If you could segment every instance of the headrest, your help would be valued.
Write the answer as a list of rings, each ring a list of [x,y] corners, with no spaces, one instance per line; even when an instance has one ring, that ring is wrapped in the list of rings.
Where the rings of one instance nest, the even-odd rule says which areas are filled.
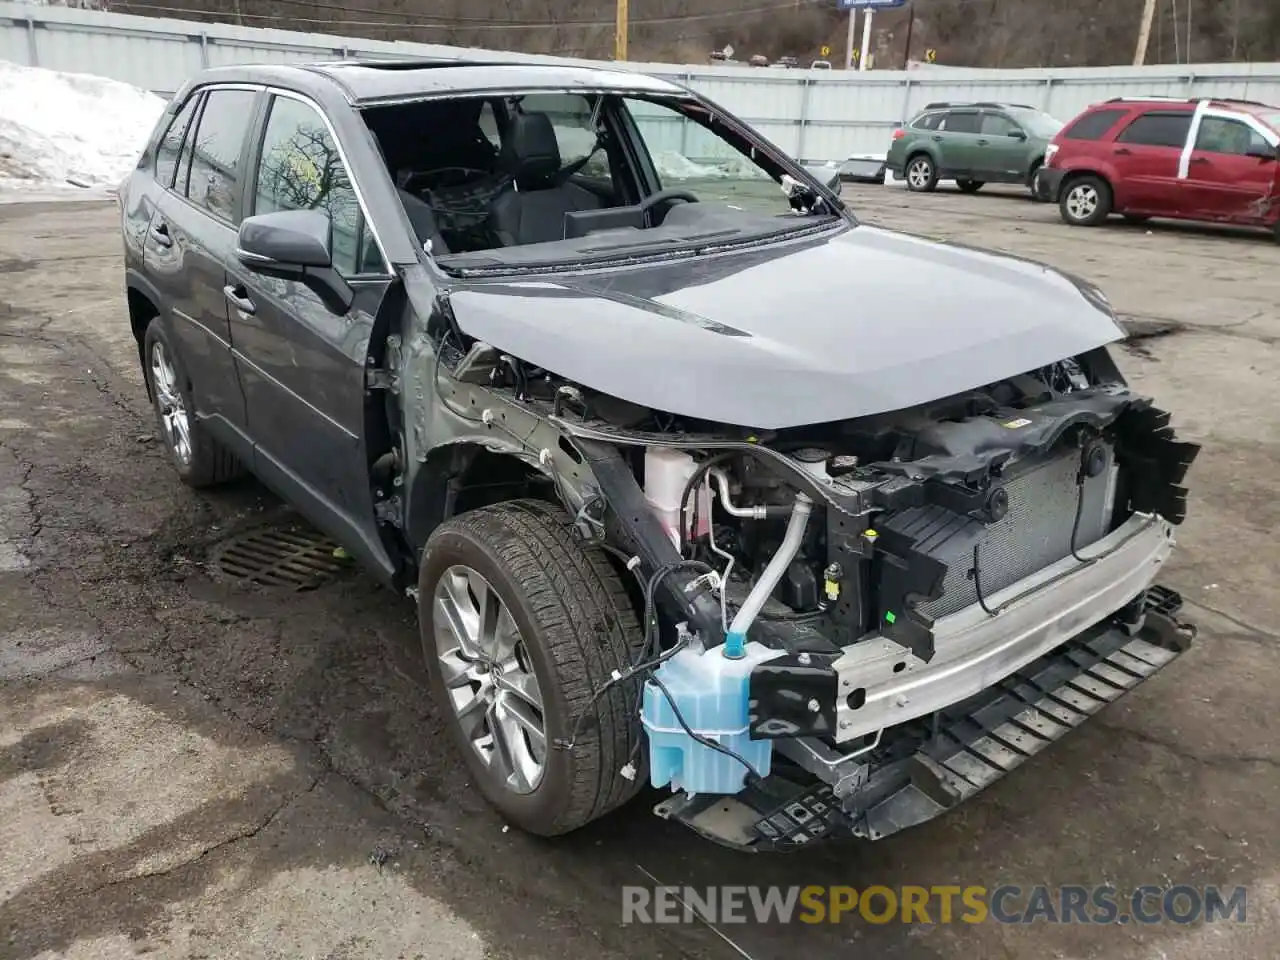
[[[508,126],[502,149],[502,162],[508,173],[514,176],[520,189],[535,189],[545,185],[561,168],[561,159],[556,136],[551,120],[545,113],[515,113]]]

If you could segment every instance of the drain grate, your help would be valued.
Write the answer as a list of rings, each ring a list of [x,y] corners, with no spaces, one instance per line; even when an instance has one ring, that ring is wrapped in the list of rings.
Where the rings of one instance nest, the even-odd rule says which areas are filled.
[[[269,527],[242,534],[227,541],[216,551],[213,567],[221,574],[231,579],[246,581],[269,587],[286,587],[298,590],[313,588],[341,571],[348,564],[335,555],[336,546],[314,530],[295,527],[289,528]]]

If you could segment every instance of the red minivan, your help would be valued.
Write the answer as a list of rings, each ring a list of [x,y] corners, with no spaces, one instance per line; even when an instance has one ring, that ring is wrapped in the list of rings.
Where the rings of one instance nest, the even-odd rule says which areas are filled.
[[[1280,108],[1250,101],[1116,98],[1088,108],[1054,137],[1035,182],[1036,198],[1058,203],[1063,220],[1072,225],[1091,226],[1103,223],[1113,212],[1131,220],[1163,217],[1237,224],[1270,228],[1280,241]]]

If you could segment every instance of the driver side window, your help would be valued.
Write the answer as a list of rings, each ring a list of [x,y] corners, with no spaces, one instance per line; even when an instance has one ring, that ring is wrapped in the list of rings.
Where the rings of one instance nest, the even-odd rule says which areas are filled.
[[[368,227],[348,174],[323,118],[312,106],[278,94],[273,98],[264,134],[251,209],[253,214],[290,210],[322,210],[329,215],[332,225],[333,266],[344,276],[387,272]]]

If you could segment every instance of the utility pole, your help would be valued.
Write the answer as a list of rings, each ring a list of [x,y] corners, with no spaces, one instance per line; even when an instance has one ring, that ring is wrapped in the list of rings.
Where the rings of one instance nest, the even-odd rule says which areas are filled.
[[[904,70],[909,69],[912,39],[912,35],[914,23],[914,0],[911,1],[908,10],[908,21],[905,44],[903,66]],[[1154,4],[1154,0],[1148,0],[1148,3]]]
[[[845,70],[852,69],[854,42],[857,13],[857,9],[851,6],[848,11],[848,22],[846,40]]]
[[[626,61],[628,56],[628,0],[616,0],[615,49],[615,61]]]
[[[1145,0],[1145,5],[1133,62],[1135,66],[1144,65],[1149,43],[1150,33],[1156,9],[1156,0]]]
[[[868,64],[870,59],[870,48],[872,32],[873,8],[867,7],[864,14],[864,27],[862,37],[862,45],[859,57],[859,71],[864,71],[868,69]]]

